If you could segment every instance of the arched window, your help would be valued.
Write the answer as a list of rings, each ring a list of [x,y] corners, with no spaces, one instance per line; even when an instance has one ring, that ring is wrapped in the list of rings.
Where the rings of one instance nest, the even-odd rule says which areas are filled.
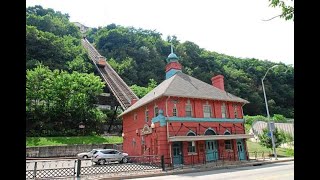
[[[196,142],[193,141],[189,141],[188,144],[188,153],[196,153]],[[196,134],[192,131],[190,130],[187,134],[187,136],[196,136]]]
[[[196,136],[196,134],[192,131],[190,130],[187,134],[187,136]]]
[[[216,135],[215,131],[213,129],[209,128],[205,131],[204,135]]]
[[[225,150],[232,150],[232,145],[231,140],[225,140]],[[225,135],[231,135],[231,134],[227,129],[224,134]]]

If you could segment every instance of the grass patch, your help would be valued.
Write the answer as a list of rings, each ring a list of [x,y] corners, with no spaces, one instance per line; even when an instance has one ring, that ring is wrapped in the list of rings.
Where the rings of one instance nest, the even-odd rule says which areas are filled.
[[[118,136],[109,136],[107,137],[103,136],[78,136],[74,137],[27,137],[26,140],[26,146],[28,147],[41,146],[49,146],[66,145],[85,144],[93,144],[112,143],[121,143],[123,142],[123,138]]]
[[[272,153],[272,150],[260,145],[259,143],[251,142],[252,141],[247,141],[248,151],[251,152],[257,151],[258,152],[268,152],[269,155],[269,152]],[[293,157],[294,155],[294,151],[293,149],[281,148],[276,148],[277,156],[282,157]]]

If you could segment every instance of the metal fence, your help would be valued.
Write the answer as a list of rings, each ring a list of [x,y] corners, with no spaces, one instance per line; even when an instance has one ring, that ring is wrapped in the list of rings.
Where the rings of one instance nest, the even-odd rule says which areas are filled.
[[[172,169],[199,166],[222,166],[233,165],[245,162],[245,161],[239,161],[237,157],[231,152],[217,154],[217,152],[213,152],[212,154],[206,152],[203,156],[199,156],[195,154],[185,156],[181,156],[181,163],[174,164],[175,160],[174,157],[168,158],[170,157],[165,158],[162,156],[151,155],[147,156],[128,156],[128,163],[122,163],[110,162],[106,164],[102,165],[97,165],[90,160],[82,160],[78,159],[74,160],[55,160],[53,161],[43,160],[27,162],[26,165],[26,179],[45,179],[57,177],[79,177],[82,175],[105,174],[112,173],[143,171],[158,170],[163,170],[163,171]],[[259,152],[255,151],[253,152],[248,152],[249,159],[246,161],[257,160],[264,160],[272,156],[271,155],[270,152]],[[211,155],[211,158],[207,157]]]
[[[32,179],[56,177],[70,177],[75,175],[76,160],[59,160],[51,161],[45,160],[47,161],[41,161],[27,162],[26,165],[26,179]]]
[[[248,162],[257,160],[255,161],[265,160],[270,157],[271,157],[270,152],[266,152],[260,151],[262,152],[253,151],[255,152],[248,152],[248,154],[249,158],[245,160],[239,160],[239,155],[235,155],[234,152],[219,152],[221,153],[216,152],[204,153],[203,157],[196,154],[184,155],[180,155],[181,161],[181,163],[175,164],[174,163],[174,157],[170,158],[171,157],[167,157],[164,159],[166,170],[179,169],[180,169],[199,166],[206,166],[210,167],[215,166],[224,166],[235,165]]]
[[[80,177],[81,175],[102,174],[112,173],[127,172],[141,171],[158,170],[164,170],[164,160],[163,156],[157,156],[128,156],[128,163],[122,163],[110,162],[106,164],[102,165],[98,165],[94,164],[91,160],[79,160],[81,159],[73,160],[46,161],[35,161],[26,163],[26,179],[36,179],[60,177]]]
[[[263,160],[268,159],[272,157],[271,154],[271,152],[266,152],[260,151],[262,152],[257,151],[259,152],[255,151],[250,151],[252,152],[248,152],[249,160]]]

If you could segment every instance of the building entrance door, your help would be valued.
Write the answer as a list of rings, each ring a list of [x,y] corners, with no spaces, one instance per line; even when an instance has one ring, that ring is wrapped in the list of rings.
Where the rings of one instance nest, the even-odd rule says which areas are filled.
[[[181,142],[174,142],[172,146],[173,156],[173,163],[174,165],[178,164],[182,164],[182,149],[181,145],[182,146]]]
[[[242,139],[238,139],[237,142],[237,148],[238,152],[239,160],[245,160],[246,159],[245,155],[246,153],[244,148],[243,141]]]
[[[206,141],[206,161],[214,161],[218,159],[218,152],[217,141]]]

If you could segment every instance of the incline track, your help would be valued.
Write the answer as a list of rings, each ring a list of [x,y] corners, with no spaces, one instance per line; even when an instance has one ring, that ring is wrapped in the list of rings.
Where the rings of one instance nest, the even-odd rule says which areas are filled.
[[[130,108],[131,100],[134,99],[139,99],[128,86],[122,79],[106,61],[106,66],[102,67],[101,67],[97,65],[98,60],[101,55],[99,53],[91,44],[86,38],[82,38],[81,42],[84,48],[87,50],[89,57],[93,62],[95,66],[104,80],[107,84],[109,88],[112,92],[116,98],[123,109],[124,110],[126,110],[129,106]]]

